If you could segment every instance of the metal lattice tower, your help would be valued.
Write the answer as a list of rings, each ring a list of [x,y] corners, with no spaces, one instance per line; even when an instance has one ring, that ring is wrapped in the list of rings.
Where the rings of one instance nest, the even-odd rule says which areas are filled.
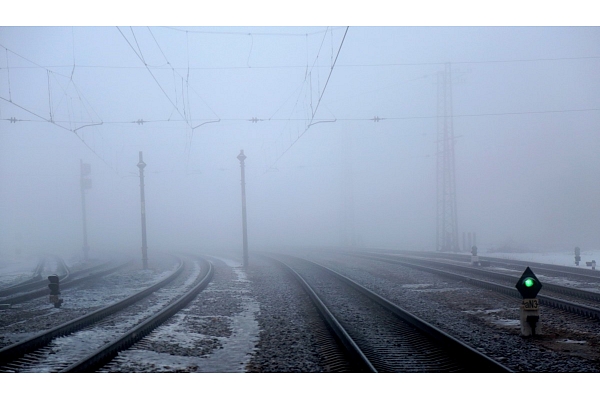
[[[437,133],[437,228],[436,251],[460,251],[458,235],[455,175],[454,140],[452,108],[452,80],[450,63],[446,63],[443,72],[438,72]]]
[[[344,131],[342,134],[342,184],[341,237],[341,246],[346,247],[355,248],[357,243],[354,222],[354,203],[353,176],[351,156],[352,148],[352,138],[349,132]]]

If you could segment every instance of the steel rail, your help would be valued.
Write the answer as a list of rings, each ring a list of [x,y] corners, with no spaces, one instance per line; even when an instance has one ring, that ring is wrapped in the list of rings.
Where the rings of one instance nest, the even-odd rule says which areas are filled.
[[[9,296],[13,294],[33,290],[40,287],[44,287],[48,282],[39,275],[36,276],[18,284],[12,285],[0,290],[0,298]],[[98,269],[103,267],[110,263],[110,261],[109,261],[84,269],[85,270],[73,271],[69,270],[68,276],[60,276],[60,281],[63,287],[66,282],[79,276],[85,274],[95,273],[94,269]]]
[[[20,292],[29,291],[44,286],[46,281],[45,282],[41,276],[36,276],[20,283],[13,285],[7,287],[1,290],[0,291],[0,298],[9,296]]]
[[[399,260],[405,260],[417,262],[422,262],[438,266],[444,268],[449,268],[457,270],[467,271],[472,273],[502,280],[516,282],[519,277],[498,272],[490,271],[478,268],[434,260],[394,255],[395,256],[387,256]],[[566,286],[549,283],[543,283],[543,289],[553,291],[561,294],[579,298],[595,302],[600,303],[600,293]]]
[[[570,275],[581,278],[592,279],[596,281],[600,281],[600,270],[589,270],[581,268],[576,268],[544,263],[530,261],[516,260],[485,256],[479,256],[480,261],[488,261],[508,266],[509,267],[524,267],[528,266],[537,268],[541,270],[549,271],[565,275]],[[469,255],[453,254],[448,253],[430,252],[404,251],[398,251],[394,253],[439,258],[444,257],[466,262],[470,262],[471,259]],[[389,256],[390,251],[380,250],[368,250],[371,252],[380,254],[383,252],[387,252]]]
[[[179,264],[176,270],[164,279],[149,287],[122,300],[80,317],[43,332],[30,338],[6,347],[0,349],[0,365],[4,365],[50,343],[56,337],[68,335],[94,323],[138,301],[164,286],[173,280],[183,271],[184,265],[181,259],[179,259]]]
[[[361,372],[377,372],[376,368],[374,367],[348,333],[342,326],[319,297],[310,286],[295,270],[285,263],[273,257],[261,254],[261,256],[274,262],[287,269],[301,285],[304,290],[307,294],[328,326],[334,334],[337,340],[341,343],[349,357],[358,367]]]
[[[387,262],[412,268],[424,270],[432,273],[446,276],[456,280],[465,281],[476,286],[501,293],[514,298],[522,298],[520,294],[516,288],[485,281],[446,271],[411,263],[406,261],[395,260],[382,257],[366,255],[356,253],[352,253],[353,256],[380,261]],[[538,294],[537,298],[539,299],[540,305],[546,305],[555,308],[573,313],[581,316],[600,320],[600,309],[548,296]]]
[[[393,314],[400,319],[411,326],[423,335],[431,339],[435,342],[441,343],[441,347],[445,348],[448,354],[474,365],[478,368],[478,372],[514,372],[506,367],[469,346],[463,342],[451,336],[405,310],[387,300],[354,281],[328,268],[316,263],[296,257],[290,256],[286,256],[312,265],[313,265],[325,271],[361,293],[377,304]]]
[[[124,267],[131,265],[132,261],[127,262],[113,267],[98,271],[95,271],[90,274],[80,278],[69,280],[66,282],[60,282],[61,289],[69,288],[80,284],[86,282],[111,274]],[[48,288],[43,287],[40,289],[14,296],[0,299],[0,302],[11,305],[20,303],[31,300],[48,295]],[[44,283],[42,286],[46,286]]]
[[[479,372],[514,372],[460,340],[455,338],[395,304],[353,280],[331,269],[316,263],[306,260],[302,260],[320,267],[343,281],[392,313],[401,319],[407,322],[426,335],[438,342],[442,343],[443,347],[450,350],[449,352],[455,355],[459,358],[466,359],[468,363],[477,366]]]
[[[42,287],[46,285],[47,281],[42,278],[41,271],[41,266],[45,263],[46,259],[51,257],[45,257],[42,261],[38,262],[34,276],[30,278],[25,281],[12,285],[0,290],[0,298],[9,296],[13,294],[22,292],[29,291]],[[57,256],[50,256],[58,262],[60,262],[62,267],[67,272],[59,276],[60,280],[63,281],[70,278],[71,272],[62,259]]]
[[[210,261],[204,260],[207,267],[199,283],[179,299],[158,313],[148,318],[124,334],[119,338],[101,348],[86,358],[60,371],[61,372],[92,372],[97,370],[113,359],[119,352],[127,349],[140,340],[184,307],[197,296],[199,292],[205,288],[210,282],[214,274],[214,270],[213,265]]]

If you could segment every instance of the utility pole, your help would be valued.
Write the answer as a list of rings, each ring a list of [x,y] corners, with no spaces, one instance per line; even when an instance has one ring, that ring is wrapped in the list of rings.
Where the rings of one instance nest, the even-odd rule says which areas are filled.
[[[143,155],[141,150],[139,153],[139,161],[137,165],[140,170],[140,184],[141,206],[141,213],[142,235],[142,255],[143,269],[147,269],[148,267],[147,247],[146,236],[146,214],[145,205],[144,182],[144,175],[143,171],[146,165],[143,160]]]
[[[457,217],[455,177],[454,142],[452,100],[452,87],[451,64],[446,62],[444,70],[438,74],[438,86],[437,149],[437,225],[436,250],[459,252]]]
[[[237,157],[240,162],[241,170],[241,182],[242,204],[242,214],[243,236],[243,266],[248,268],[248,250],[247,233],[246,210],[245,180],[245,165],[244,161],[247,157],[245,155],[242,149]]]
[[[80,158],[80,184],[81,192],[82,208],[83,230],[83,245],[84,261],[87,261],[89,257],[89,250],[87,232],[86,210],[85,201],[85,190],[91,188],[91,178],[86,177],[91,173],[91,168],[90,164],[85,163],[84,164]]]

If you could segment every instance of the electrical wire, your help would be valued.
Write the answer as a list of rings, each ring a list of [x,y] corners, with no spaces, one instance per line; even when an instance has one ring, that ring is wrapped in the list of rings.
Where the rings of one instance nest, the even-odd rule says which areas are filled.
[[[600,56],[587,56],[583,57],[542,58],[532,59],[522,59],[490,60],[452,61],[451,64],[487,64],[510,63],[546,62],[561,61],[592,60],[599,60]],[[408,62],[404,63],[390,63],[368,64],[338,64],[336,68],[370,68],[412,66],[437,66],[446,64],[448,62]],[[273,65],[269,66],[254,66],[250,67],[246,66],[216,67],[194,67],[190,66],[189,70],[218,70],[255,69],[306,69],[306,65]],[[121,69],[145,69],[147,66],[127,66],[105,65],[90,65],[76,64],[77,68]],[[41,68],[45,69],[56,68],[71,68],[73,65],[54,65],[44,66],[36,64],[36,67],[20,66],[13,66],[12,69],[18,69]],[[189,67],[174,67],[170,65],[168,66],[150,66],[154,69],[166,69],[185,70]],[[315,66],[315,68],[331,68],[327,66]]]
[[[260,121],[271,122],[287,122],[291,121],[300,122],[306,122],[314,124],[327,122],[348,121],[369,121],[373,122],[403,120],[438,119],[439,115],[426,115],[424,116],[414,116],[363,118],[335,118],[335,120],[327,119],[295,118],[282,118],[260,119]],[[523,115],[555,114],[562,113],[589,112],[600,111],[600,108],[585,108],[581,109],[573,109],[551,110],[503,112],[491,113],[453,114],[453,118],[464,118],[481,117],[500,116]],[[171,123],[188,122],[188,120],[159,119],[161,120],[139,120],[117,121],[104,121],[97,123],[93,123],[90,125],[133,124],[164,123]],[[51,122],[48,120],[1,96],[0,99],[17,106],[34,115],[42,120],[34,120],[11,118],[0,118],[0,120],[14,122]],[[245,118],[224,118],[219,120],[223,122],[254,122]],[[53,123],[89,123],[89,121],[54,120]],[[201,125],[218,122],[214,120],[192,120],[191,122],[197,122]]]
[[[176,109],[180,116],[186,120],[186,118],[177,107],[173,102],[162,86],[158,81],[147,64],[145,62],[142,56],[143,55],[138,54],[133,47],[129,41],[126,37],[122,32],[118,26],[117,28],[130,47],[138,57],[144,64],[146,68],[146,69],[150,74],[165,96],[169,101]],[[191,127],[189,123],[187,124]]]
[[[299,141],[310,128],[310,127],[314,125],[313,121],[320,104],[322,98],[325,92],[328,83],[331,76],[340,53],[346,37],[349,27],[346,28],[344,35],[342,39],[334,62],[330,70],[326,83],[320,96],[317,105],[313,111],[309,122],[305,129],[290,145],[275,161],[265,172],[265,173],[275,166],[280,159]],[[323,122],[336,122],[334,121],[320,121]]]
[[[12,102],[11,86],[10,75],[10,70],[8,54],[8,50],[9,49],[5,48],[6,54],[7,73],[8,84],[9,98]]]
[[[40,115],[16,103],[5,98],[0,96],[0,99],[6,101],[28,113],[33,115],[39,118],[45,122],[50,123],[60,128],[68,131],[74,133],[79,140],[94,154],[101,160],[111,169],[116,172],[118,172],[114,168],[105,161],[94,149],[90,147],[88,143],[82,138],[79,135],[76,131],[77,129],[81,129],[82,127],[73,130],[58,124],[57,122],[45,118]],[[102,123],[97,124],[91,124],[94,125],[101,125]]]
[[[332,66],[331,67],[330,71],[325,84],[323,90],[315,108],[315,110],[313,113],[313,118],[319,106],[322,98],[324,94],[331,76],[334,69],[341,50],[345,40],[349,27],[347,27],[343,37],[339,48]]]
[[[200,31],[191,30],[179,28],[163,26],[159,28],[174,30],[175,31],[197,34],[222,35],[248,35],[250,34],[259,36],[300,36],[317,35],[322,33],[325,31],[319,31],[304,33],[278,33],[244,32],[236,32]],[[335,29],[342,29],[342,27],[334,28]]]

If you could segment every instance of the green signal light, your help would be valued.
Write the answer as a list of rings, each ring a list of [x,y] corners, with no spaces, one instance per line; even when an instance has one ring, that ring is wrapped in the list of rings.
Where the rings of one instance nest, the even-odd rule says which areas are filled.
[[[535,283],[535,280],[533,278],[527,277],[523,282],[523,284],[527,287],[533,287]]]

